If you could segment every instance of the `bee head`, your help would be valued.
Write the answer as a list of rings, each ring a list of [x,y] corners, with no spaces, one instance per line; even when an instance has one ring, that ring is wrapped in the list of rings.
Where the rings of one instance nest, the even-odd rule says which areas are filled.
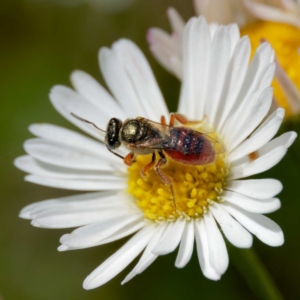
[[[105,142],[107,146],[110,150],[113,150],[117,148],[121,145],[121,143],[119,139],[119,134],[120,130],[122,127],[122,121],[116,118],[111,118],[107,126],[106,134],[105,138]]]

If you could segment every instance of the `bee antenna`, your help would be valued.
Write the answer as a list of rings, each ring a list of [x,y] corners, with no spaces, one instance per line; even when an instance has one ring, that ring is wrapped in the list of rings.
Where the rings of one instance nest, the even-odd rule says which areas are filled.
[[[79,120],[92,125],[97,129],[103,132],[107,132],[101,129],[96,125],[94,123],[82,118],[71,112],[71,115]]]

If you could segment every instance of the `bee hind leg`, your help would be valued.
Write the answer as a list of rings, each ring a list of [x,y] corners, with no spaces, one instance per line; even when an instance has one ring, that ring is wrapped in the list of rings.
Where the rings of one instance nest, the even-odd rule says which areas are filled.
[[[144,179],[146,176],[148,171],[154,166],[156,157],[155,152],[153,152],[152,157],[152,159],[150,163],[149,163],[145,166],[144,166],[140,172],[140,174]]]
[[[174,190],[173,185],[171,178],[166,175],[161,169],[161,165],[162,167],[165,163],[166,165],[167,160],[163,152],[159,151],[158,153],[160,156],[160,158],[154,168],[156,172],[162,181],[164,183],[169,186],[175,211],[177,211],[177,207],[176,206]]]
[[[182,124],[187,124],[189,122],[187,118],[183,115],[178,113],[171,113],[170,115],[170,119],[169,126],[174,127],[175,121],[176,120]]]
[[[171,113],[170,116],[170,121],[169,126],[174,128],[175,120],[184,125],[191,125],[195,126],[196,125],[201,124],[202,121],[191,121],[187,119],[184,115],[177,113]]]

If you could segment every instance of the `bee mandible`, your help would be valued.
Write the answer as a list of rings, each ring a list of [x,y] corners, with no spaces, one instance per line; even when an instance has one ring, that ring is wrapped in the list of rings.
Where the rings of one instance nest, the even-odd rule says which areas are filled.
[[[163,183],[169,186],[171,193],[174,206],[176,211],[176,205],[173,186],[172,179],[161,170],[161,167],[167,163],[167,156],[180,163],[191,165],[204,165],[212,163],[216,160],[217,154],[225,152],[225,147],[220,141],[200,132],[187,127],[175,127],[175,119],[183,125],[188,125],[189,123],[186,117],[177,113],[171,113],[169,125],[167,125],[164,116],[161,117],[161,124],[142,117],[138,117],[134,119],[128,119],[123,122],[116,118],[111,118],[108,123],[106,131],[102,130],[93,123],[78,116],[71,112],[72,116],[95,127],[99,130],[105,132],[105,145],[109,151],[122,159],[126,165],[130,166],[135,162],[138,155],[143,155],[152,154],[151,162],[142,168],[140,176],[145,177],[150,169],[154,167],[155,171]],[[114,151],[122,145],[124,145],[130,152],[124,157]],[[160,158],[156,161],[157,153]]]

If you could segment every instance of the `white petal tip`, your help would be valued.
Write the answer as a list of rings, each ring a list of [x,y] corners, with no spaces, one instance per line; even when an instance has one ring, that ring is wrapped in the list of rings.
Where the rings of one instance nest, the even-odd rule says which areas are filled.
[[[32,220],[31,223],[31,225],[37,227],[41,227],[41,226],[36,220]]]
[[[70,235],[71,234],[64,234],[60,239],[60,243],[66,245],[69,239]]]
[[[297,133],[295,132],[291,132],[289,140],[286,146],[288,148],[292,145],[297,137]]]
[[[175,267],[181,269],[185,267],[185,264],[181,263],[182,262],[179,263],[175,262]]]
[[[146,39],[147,41],[150,45],[154,43],[155,39],[155,37],[157,29],[155,28],[152,28],[148,29],[148,30],[146,34]]]
[[[209,272],[204,272],[203,275],[207,278],[214,281],[217,281],[221,279],[221,275],[219,275],[219,274],[215,272],[211,273],[212,272],[207,273]]]
[[[65,245],[60,245],[57,249],[59,252],[63,252],[69,250],[69,247]]]
[[[74,81],[75,83],[79,77],[85,76],[85,72],[84,72],[80,70],[75,70],[73,71],[72,71],[70,75],[70,79],[73,85],[74,85]]]
[[[121,285],[123,285],[130,281],[136,274],[128,274],[125,278],[121,283]]]
[[[284,238],[283,232],[280,232],[275,240],[275,237],[273,242],[272,240],[272,243],[269,243],[269,246],[274,247],[279,247],[283,245],[285,241]]]
[[[90,278],[89,280],[89,276],[84,280],[83,284],[83,288],[86,290],[90,290],[98,287],[101,285],[97,285],[93,284],[93,282]]]
[[[23,210],[21,210],[18,216],[23,219],[27,219],[30,220],[31,218],[30,212],[25,209]]]

